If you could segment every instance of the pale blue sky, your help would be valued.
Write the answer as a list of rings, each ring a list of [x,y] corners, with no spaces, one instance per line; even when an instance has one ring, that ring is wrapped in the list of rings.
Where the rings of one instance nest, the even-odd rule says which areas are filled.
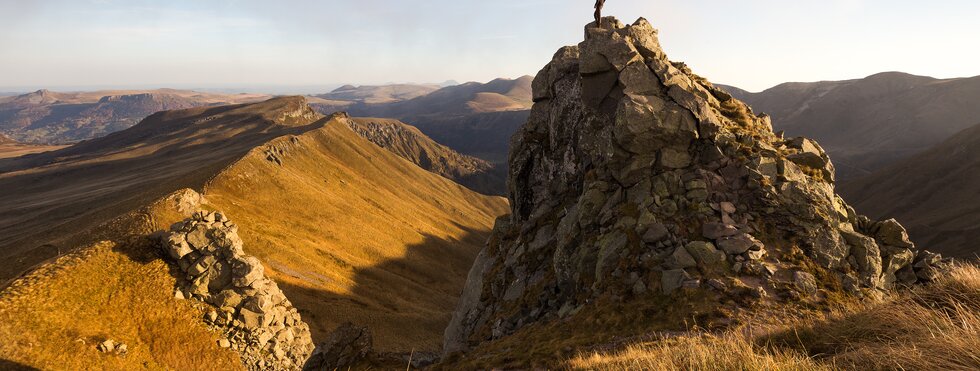
[[[560,46],[577,43],[592,13],[593,0],[276,0],[0,0],[0,89],[55,87],[184,87],[326,86],[341,83],[372,84],[394,82],[486,81],[496,77],[512,77],[536,73]],[[672,59],[687,62],[696,72],[714,81],[757,91],[781,82],[857,78],[884,71],[900,71],[938,77],[980,76],[980,1],[843,0],[803,1],[769,0],[716,1],[702,0],[607,0],[606,13],[629,23],[644,15],[661,31],[661,42]]]

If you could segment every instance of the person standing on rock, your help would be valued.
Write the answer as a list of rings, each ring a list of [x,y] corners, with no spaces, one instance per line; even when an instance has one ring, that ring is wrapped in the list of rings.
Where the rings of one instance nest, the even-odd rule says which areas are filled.
[[[595,24],[597,28],[601,28],[601,11],[604,5],[605,0],[596,0],[594,17],[595,15]]]

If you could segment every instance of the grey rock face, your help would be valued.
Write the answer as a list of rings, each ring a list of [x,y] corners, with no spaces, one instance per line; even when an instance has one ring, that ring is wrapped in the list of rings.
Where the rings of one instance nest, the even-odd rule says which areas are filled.
[[[600,28],[587,27],[582,44],[561,48],[533,80],[534,105],[527,123],[512,137],[508,186],[512,214],[498,220],[492,236],[473,269],[445,337],[445,352],[464,351],[478,343],[504,337],[529,324],[571,316],[603,294],[627,301],[650,295],[683,294],[678,288],[703,289],[719,278],[762,283],[775,291],[776,271],[801,271],[796,280],[781,277],[809,294],[828,287],[803,270],[816,266],[843,282],[854,282],[853,291],[887,290],[896,284],[935,278],[938,271],[932,257],[917,254],[898,223],[872,221],[859,216],[834,191],[834,166],[820,145],[806,138],[785,139],[772,133],[771,117],[754,114],[749,107],[692,72],[685,64],[670,61],[659,45],[657,31],[643,18],[629,26],[607,17]],[[757,300],[780,300],[755,283]],[[785,255],[807,260],[786,262]]]
[[[246,368],[252,370],[300,370],[314,349],[308,325],[302,321],[299,314],[275,283],[264,275],[264,269],[257,258],[245,255],[242,241],[237,233],[237,226],[220,213],[197,212],[193,217],[173,225],[162,241],[164,250],[173,260],[179,273],[177,297],[201,301],[213,307],[203,320],[212,330],[223,334],[217,345],[238,351]]]
[[[367,327],[358,327],[348,322],[335,329],[324,342],[319,345],[305,365],[305,370],[320,370],[327,371],[347,368],[368,357],[373,351],[373,339]]]

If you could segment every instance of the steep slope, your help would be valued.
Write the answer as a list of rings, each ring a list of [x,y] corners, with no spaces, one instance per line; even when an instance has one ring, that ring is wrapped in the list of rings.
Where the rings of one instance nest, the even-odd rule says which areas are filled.
[[[481,113],[463,115],[431,115],[406,118],[407,122],[414,126],[434,140],[464,154],[480,158],[505,167],[511,138],[526,121],[531,111],[527,110],[517,111]]]
[[[776,130],[785,130],[788,135],[804,135],[820,141],[834,159],[842,180],[874,172],[895,161],[925,150],[964,129],[976,124],[980,109],[975,103],[980,97],[980,77],[953,79],[937,79],[894,72],[878,74],[857,80],[782,84],[760,93],[749,93],[739,89],[729,91],[758,111],[770,114],[774,120]]]
[[[829,308],[846,295],[877,297],[899,285],[932,280],[940,274],[938,256],[917,250],[896,220],[874,221],[857,214],[834,191],[834,167],[820,146],[805,137],[786,139],[773,133],[769,116],[755,114],[744,104],[689,70],[683,63],[670,62],[659,45],[657,31],[643,18],[628,27],[609,17],[586,26],[584,42],[560,49],[533,81],[534,104],[529,120],[513,138],[508,183],[511,214],[498,219],[488,243],[475,262],[445,338],[445,368],[549,368],[578,348],[639,336],[654,337],[694,328],[725,329],[746,318],[771,312],[804,312]]]
[[[292,97],[272,100],[257,104],[183,110],[157,113],[132,128],[52,152],[0,160],[0,215],[0,279],[9,280],[28,268],[86,240],[93,228],[181,188],[200,188],[209,178],[257,146],[279,136],[301,133],[324,124],[301,98]]]
[[[11,370],[53,369],[60,370],[107,370],[160,369],[201,370],[209,369],[244,370],[235,352],[217,346],[218,335],[208,331],[201,320],[206,312],[190,302],[174,300],[175,279],[170,275],[168,266],[153,253],[123,244],[104,242],[86,247],[32,273],[0,292],[0,335],[6,340],[0,344],[0,368]],[[107,340],[123,343],[127,350],[120,352],[100,352],[96,346]]]
[[[479,195],[447,179],[428,172],[362,138],[341,122],[300,136],[278,139],[256,150],[210,181],[203,193],[213,208],[224,211],[239,224],[244,242],[260,260],[309,322],[316,341],[345,321],[367,326],[377,335],[376,348],[385,351],[437,350],[441,330],[447,323],[468,266],[485,239],[493,219],[505,211],[504,199]]]
[[[480,195],[445,178],[429,172],[355,134],[345,115],[322,117],[312,112],[301,97],[286,97],[255,104],[157,113],[133,128],[57,151],[0,162],[0,188],[4,189],[0,219],[5,276],[12,277],[48,257],[104,239],[118,245],[81,259],[86,266],[100,265],[103,269],[84,277],[71,273],[17,281],[12,287],[24,287],[23,304],[8,310],[9,318],[27,318],[35,311],[38,329],[52,330],[71,307],[32,297],[32,293],[46,290],[59,300],[90,304],[87,313],[140,311],[110,294],[131,284],[149,289],[174,286],[155,242],[132,244],[133,237],[163,230],[196,209],[219,210],[234,221],[248,254],[255,256],[309,326],[317,343],[345,320],[369,328],[376,336],[375,348],[382,352],[436,351],[470,263],[487,236],[493,219],[507,210],[505,199]],[[144,348],[179,340],[145,325],[127,333],[117,332],[94,316],[84,335],[127,341],[131,347],[144,347],[121,364],[83,358],[97,355],[94,345],[69,345],[75,335],[58,333],[48,340],[65,351],[65,356],[51,355],[47,347],[29,351],[16,343],[0,351],[18,361],[49,360],[54,368],[122,367],[153,355]],[[200,314],[188,315],[163,299],[173,296],[171,287],[163,296],[151,296],[140,304],[162,308],[157,319],[178,325],[185,318],[200,318]],[[95,288],[79,287],[77,294],[59,291],[57,282],[112,282]],[[210,334],[194,328],[187,336],[195,342],[214,342]],[[0,333],[13,333],[24,321],[12,321],[0,327]],[[134,325],[147,318],[139,315],[121,320],[121,326]],[[204,359],[216,355],[214,343],[198,352]],[[63,263],[46,264],[38,271],[61,270]],[[127,276],[136,271],[146,272],[144,281]],[[166,368],[184,368],[169,362],[156,362]],[[185,187],[200,191],[203,197],[190,190],[171,193]]]
[[[60,93],[43,90],[10,98],[0,102],[0,131],[5,133],[22,142],[37,143],[65,143],[94,138],[130,127],[154,112],[204,106],[251,102],[267,99],[269,96],[244,94],[236,95],[224,95],[165,89],[148,91],[111,91]]]
[[[392,119],[364,118],[355,118],[350,121],[352,130],[372,142],[396,154],[425,169],[455,181],[469,188],[485,194],[505,195],[505,175],[487,161],[464,155],[434,141],[423,134],[416,128]]]
[[[872,216],[893,215],[901,219],[908,227],[910,235],[916,240],[926,244],[947,255],[965,258],[975,258],[980,251],[977,242],[980,237],[980,137],[980,126],[975,126],[954,135],[949,139],[920,154],[897,162],[873,174],[846,182],[841,185],[841,191],[845,198],[861,210]]]

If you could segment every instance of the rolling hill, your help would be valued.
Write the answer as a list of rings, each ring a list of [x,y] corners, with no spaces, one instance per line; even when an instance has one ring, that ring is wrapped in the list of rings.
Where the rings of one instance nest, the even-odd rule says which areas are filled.
[[[398,118],[437,115],[461,115],[478,113],[525,110],[530,109],[531,99],[530,88],[532,77],[524,76],[514,80],[499,78],[484,84],[473,82],[443,88],[413,99],[388,104],[364,105],[358,105],[350,107],[350,113],[357,115],[369,114],[369,116]]]
[[[201,193],[201,207],[225,212],[239,227],[246,251],[259,259],[308,323],[317,342],[345,320],[369,327],[380,338],[374,345],[381,351],[436,350],[472,259],[483,243],[495,218],[506,211],[505,199],[480,195],[443,177],[433,174],[355,134],[345,115],[319,116],[299,97],[286,97],[253,104],[201,108],[157,113],[132,128],[56,151],[0,161],[0,188],[10,191],[0,195],[0,250],[5,258],[0,270],[7,281],[42,262],[41,271],[63,272],[16,281],[17,292],[46,291],[59,300],[88,303],[87,312],[131,312],[137,309],[106,296],[102,289],[56,289],[56,283],[70,282],[69,288],[101,281],[111,289],[121,274],[128,284],[168,288],[166,268],[151,247],[124,247],[133,235],[158,231],[183,218],[173,194],[187,187]],[[51,359],[50,368],[105,367],[102,361],[83,358],[95,348],[71,343],[77,336],[105,336],[86,332],[107,331],[97,315],[87,327],[50,335],[48,342],[59,346],[72,360],[28,348],[19,339],[0,349],[7,359]],[[29,312],[46,309],[30,323],[12,322],[0,327],[0,333],[11,334],[19,326],[55,326],[71,306],[53,307],[12,294],[4,296],[21,305],[0,308],[4,318],[30,318]],[[180,340],[156,329],[132,325],[135,347],[148,346],[151,337],[165,343]],[[55,256],[87,246],[72,265],[51,261]],[[131,366],[143,361],[174,368],[177,364],[139,358],[153,355],[137,348]],[[175,309],[161,309],[156,315],[166,321],[188,317]],[[201,339],[207,334],[188,329],[187,339]],[[143,318],[130,318],[117,326],[124,329]],[[144,305],[166,305],[158,295]],[[76,269],[91,276],[74,276]],[[206,358],[221,353],[202,352]],[[142,278],[127,275],[142,271]]]
[[[841,190],[846,199],[858,209],[872,216],[894,215],[904,221],[913,239],[921,244],[951,256],[975,259],[978,253],[976,241],[980,238],[980,138],[980,124],[954,135],[949,139],[920,154],[897,162],[873,174],[846,182],[841,185]]]
[[[841,180],[872,173],[895,161],[928,149],[964,129],[976,124],[980,109],[975,103],[980,97],[980,77],[952,79],[938,79],[895,72],[887,72],[855,80],[806,83],[785,83],[759,93],[752,93],[736,88],[726,87],[732,94],[752,106],[756,112],[765,112],[772,116],[777,130],[784,130],[788,136],[806,136],[816,139],[828,152],[834,160]]]
[[[130,127],[154,112],[205,106],[252,102],[266,99],[270,96],[249,94],[226,95],[167,89],[145,91],[105,91],[64,93],[42,90],[22,95],[0,98],[0,131],[21,142],[44,144],[66,143],[95,138]]]
[[[382,104],[408,100],[429,94],[439,89],[440,85],[428,84],[393,84],[389,85],[372,85],[358,86],[346,85],[338,88],[328,93],[314,96],[324,100],[337,102],[343,106],[354,104]]]

